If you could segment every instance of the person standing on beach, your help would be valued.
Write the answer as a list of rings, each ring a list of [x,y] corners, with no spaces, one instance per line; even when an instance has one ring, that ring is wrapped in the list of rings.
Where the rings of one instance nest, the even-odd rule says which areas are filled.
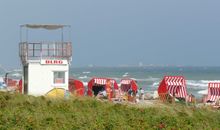
[[[139,93],[140,97],[140,100],[144,100],[144,91],[141,87],[139,90],[140,95]]]
[[[18,85],[18,92],[22,94],[22,79],[20,79]]]
[[[129,88],[127,95],[129,96],[127,97],[128,101],[132,101],[131,97],[132,97],[133,92],[131,88]]]
[[[111,83],[110,79],[107,79],[106,82],[106,93],[109,101],[111,101]]]
[[[132,97],[132,102],[135,102],[136,104],[136,97],[138,86],[137,85],[137,81],[131,81]]]

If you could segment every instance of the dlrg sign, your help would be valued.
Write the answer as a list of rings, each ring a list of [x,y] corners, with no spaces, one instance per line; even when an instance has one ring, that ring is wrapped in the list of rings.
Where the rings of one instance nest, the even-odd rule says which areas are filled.
[[[67,61],[63,60],[41,60],[41,64],[55,65],[59,65],[60,63],[60,65],[65,64],[67,64]]]
[[[46,60],[45,63],[48,64],[63,64],[63,61],[61,60]]]

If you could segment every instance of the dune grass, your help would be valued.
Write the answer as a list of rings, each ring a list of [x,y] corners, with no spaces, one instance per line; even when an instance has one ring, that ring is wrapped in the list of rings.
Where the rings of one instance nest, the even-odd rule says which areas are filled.
[[[171,105],[164,105],[149,107],[136,107],[133,105],[115,104],[107,102],[102,102],[89,98],[75,98],[67,100],[56,99],[48,99],[44,97],[36,97],[24,95],[16,94],[12,94],[0,92],[0,129],[3,130],[10,129],[19,130],[23,129],[32,130],[36,129],[43,130],[41,129],[52,130],[71,130],[69,129],[78,130],[113,130],[111,129],[120,130],[135,130],[158,129],[220,129],[220,111],[214,110],[207,108],[201,108],[187,107],[184,105],[179,104]]]

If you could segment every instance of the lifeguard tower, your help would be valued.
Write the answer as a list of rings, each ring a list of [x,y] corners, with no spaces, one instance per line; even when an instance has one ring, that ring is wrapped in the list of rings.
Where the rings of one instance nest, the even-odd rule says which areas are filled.
[[[69,68],[72,57],[72,44],[70,40],[70,35],[69,36],[69,40],[64,39],[64,35],[66,32],[70,34],[70,26],[68,25],[52,25],[48,24],[44,25],[40,24],[26,24],[20,26],[20,34],[21,40],[19,44],[19,54],[23,67],[22,89],[22,93],[36,96],[45,95],[55,89],[61,89],[68,90]],[[60,40],[54,41],[34,41],[29,40],[29,30],[34,31],[34,33],[37,29],[43,31],[47,31],[51,34],[50,32],[55,30],[60,32]],[[42,34],[36,35],[41,36]]]

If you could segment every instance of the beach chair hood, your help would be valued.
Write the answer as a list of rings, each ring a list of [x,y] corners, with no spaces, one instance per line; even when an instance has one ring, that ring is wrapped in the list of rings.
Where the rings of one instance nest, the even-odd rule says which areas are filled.
[[[68,88],[70,92],[75,94],[79,96],[83,96],[85,91],[85,89],[83,84],[84,83],[79,80],[73,79],[75,78],[70,78],[69,80],[69,84]]]
[[[158,88],[158,94],[160,95],[164,94],[168,94],[173,97],[173,96],[181,98],[186,98],[187,96],[186,84],[185,79],[183,76],[164,76],[164,77],[160,84]]]
[[[120,81],[122,91],[127,92],[129,88],[130,90],[130,87],[133,91],[137,92],[138,86],[134,80],[132,79],[122,79],[121,82]]]
[[[208,92],[207,101],[215,101],[219,99],[220,97],[220,83],[216,83],[212,82],[213,83],[209,83],[208,86]]]
[[[92,96],[93,94],[92,90],[93,86],[106,86],[106,81],[109,80],[110,80],[110,81],[113,85],[114,89],[116,89],[117,91],[118,87],[116,80],[109,78],[92,78],[88,83],[88,88],[87,95]]]

